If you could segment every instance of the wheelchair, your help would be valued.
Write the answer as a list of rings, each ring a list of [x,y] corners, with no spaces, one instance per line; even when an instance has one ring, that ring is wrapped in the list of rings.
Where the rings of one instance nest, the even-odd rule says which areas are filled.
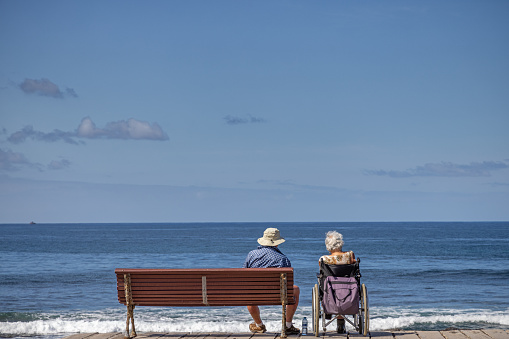
[[[343,333],[339,327],[341,326],[344,332],[344,325],[341,319],[351,324],[360,335],[368,336],[369,330],[369,318],[368,295],[367,289],[365,285],[360,283],[361,274],[359,268],[360,258],[355,263],[346,265],[328,265],[320,261],[320,273],[317,274],[318,283],[314,285],[312,292],[312,324],[313,332],[316,337],[320,336],[320,320],[322,323],[323,331],[326,332],[326,328],[337,319],[338,322],[338,332]],[[342,277],[354,277],[357,283],[359,295],[359,303],[358,312],[354,314],[326,314],[323,305],[323,301],[325,290],[324,283],[327,276]],[[350,318],[346,316],[351,316]]]

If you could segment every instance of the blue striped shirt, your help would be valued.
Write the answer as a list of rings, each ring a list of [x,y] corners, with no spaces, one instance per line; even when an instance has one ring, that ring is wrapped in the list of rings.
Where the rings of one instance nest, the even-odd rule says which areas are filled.
[[[270,268],[291,267],[291,264],[289,260],[277,247],[267,246],[258,246],[258,248],[249,252],[246,259],[243,268]]]

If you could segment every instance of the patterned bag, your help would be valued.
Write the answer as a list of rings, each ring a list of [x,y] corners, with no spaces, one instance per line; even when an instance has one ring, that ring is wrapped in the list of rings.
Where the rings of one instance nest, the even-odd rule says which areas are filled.
[[[357,280],[353,277],[337,277],[329,276],[325,278],[323,287],[324,289],[324,294],[322,300],[322,304],[325,314],[333,314],[350,315],[357,314],[359,309],[359,293]]]

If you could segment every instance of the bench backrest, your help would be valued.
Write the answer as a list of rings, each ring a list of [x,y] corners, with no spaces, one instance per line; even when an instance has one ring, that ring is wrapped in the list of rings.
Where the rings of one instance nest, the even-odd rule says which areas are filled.
[[[282,305],[281,281],[283,273],[286,278],[286,284],[287,304],[294,304],[293,291],[293,268],[227,268],[225,269],[116,269],[118,298],[120,303],[127,304],[124,282],[124,277],[130,280],[130,286],[133,304],[139,306],[236,306],[259,305]]]

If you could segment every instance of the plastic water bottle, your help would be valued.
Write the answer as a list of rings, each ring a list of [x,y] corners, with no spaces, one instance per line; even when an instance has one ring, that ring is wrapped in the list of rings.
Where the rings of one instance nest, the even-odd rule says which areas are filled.
[[[308,322],[306,317],[305,316],[302,320],[302,328],[301,335],[305,336],[308,335]]]

